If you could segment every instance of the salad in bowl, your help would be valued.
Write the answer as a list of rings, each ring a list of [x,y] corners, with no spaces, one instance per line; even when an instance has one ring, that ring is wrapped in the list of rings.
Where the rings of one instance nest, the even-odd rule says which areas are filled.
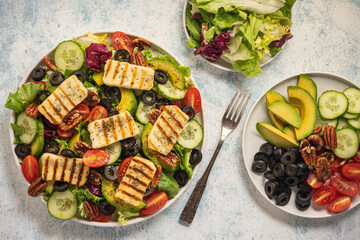
[[[62,42],[38,63],[15,93],[10,93],[5,106],[13,111],[10,118],[11,130],[11,138],[14,143],[14,155],[24,177],[29,183],[28,194],[33,197],[40,196],[47,204],[48,211],[53,217],[64,220],[73,219],[82,223],[103,226],[113,226],[142,221],[160,212],[172,203],[181,193],[196,169],[202,158],[201,147],[204,134],[200,93],[190,76],[189,68],[181,65],[165,51],[145,39],[118,32],[96,34],[88,33],[84,36]]]

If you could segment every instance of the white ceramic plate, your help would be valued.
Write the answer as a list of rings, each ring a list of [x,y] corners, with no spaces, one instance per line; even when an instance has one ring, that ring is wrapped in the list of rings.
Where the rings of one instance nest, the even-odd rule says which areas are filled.
[[[164,207],[156,213],[149,216],[138,217],[130,220],[127,225],[128,225],[144,221],[151,218],[160,213],[166,209],[179,198],[181,194],[185,191],[190,184],[196,173],[199,166],[196,166],[193,171],[193,176],[184,187],[181,188],[176,196],[168,201]],[[81,223],[94,226],[109,227],[114,227],[121,226],[116,221],[116,219],[113,219],[108,222],[104,223],[90,221],[82,218],[79,215],[71,220]],[[198,148],[203,149],[205,145],[206,135],[205,117],[204,110],[204,106],[202,106],[202,110],[197,114],[197,119],[202,125],[204,130],[204,134],[203,141]],[[175,56],[168,51],[160,47],[159,45],[148,39],[152,44],[151,48],[157,52],[163,55],[167,55],[171,56],[181,65],[183,65]],[[13,144],[14,140],[14,134],[12,129],[9,123],[10,137],[10,141],[12,144],[12,150],[15,162],[19,170],[19,174],[22,175],[21,166],[15,153],[15,144]],[[35,65],[30,69],[23,79],[20,85],[32,80],[30,76],[32,69],[39,65],[43,66],[45,65],[41,58],[40,60],[36,61]],[[106,33],[108,34],[107,38],[107,42],[111,42],[111,38],[113,31],[105,31],[103,32],[96,32],[93,34],[100,35]],[[14,111],[11,111],[10,118],[10,123],[15,123],[15,115]],[[141,36],[134,35],[136,34],[127,33],[130,38],[134,39]],[[55,49],[55,47],[49,51],[45,56],[52,56]],[[197,89],[198,87],[196,83],[193,78],[191,78]],[[41,198],[45,204],[45,200],[41,197]],[[42,205],[44,206],[39,207],[46,207],[46,205]],[[83,36],[78,36],[77,38]],[[28,183],[24,180],[28,185]]]
[[[328,210],[327,206],[319,207],[312,200],[310,208],[304,211],[298,210],[295,205],[295,198],[296,196],[295,191],[292,191],[290,202],[285,206],[277,206],[274,201],[269,199],[265,193],[264,189],[264,185],[266,181],[262,174],[257,174],[252,171],[251,167],[253,162],[253,158],[256,152],[258,152],[260,145],[266,142],[258,133],[255,126],[257,122],[266,122],[271,123],[266,110],[266,99],[265,94],[255,103],[248,116],[244,128],[242,142],[243,156],[246,168],[251,180],[255,186],[264,197],[276,207],[288,213],[298,216],[310,218],[322,218],[329,217],[336,215]],[[333,90],[342,91],[349,87],[360,87],[346,79],[332,74],[324,73],[304,73],[312,78],[317,85],[318,91],[318,98],[325,90]],[[287,99],[287,86],[293,85],[297,85],[299,74],[286,79],[275,85],[269,89],[277,92],[281,94]],[[352,209],[360,203],[360,196],[359,194],[351,198],[352,203],[349,209]]]
[[[202,60],[203,59],[211,65],[215,67],[226,71],[235,72],[241,72],[240,70],[236,69],[233,68],[231,62],[225,58],[222,57],[214,62],[210,61],[207,59],[201,56]],[[183,12],[183,25],[184,31],[188,40],[190,37],[190,35],[187,29],[186,24],[186,9],[190,1],[186,0],[184,5]],[[260,62],[260,67],[262,67],[271,62],[275,57],[279,55],[281,51],[279,53],[274,56],[266,55],[265,54],[263,58]],[[287,44],[287,40],[282,47],[283,49],[286,44]],[[194,49],[191,50],[194,51]]]

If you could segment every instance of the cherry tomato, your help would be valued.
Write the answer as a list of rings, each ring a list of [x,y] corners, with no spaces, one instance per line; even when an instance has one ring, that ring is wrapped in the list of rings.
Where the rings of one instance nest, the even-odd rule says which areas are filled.
[[[39,165],[37,160],[34,156],[30,155],[29,155],[25,157],[22,164],[22,170],[24,178],[30,183],[40,176],[40,172]]]
[[[335,199],[337,195],[336,191],[334,187],[330,185],[326,185],[328,186],[323,186],[315,191],[313,194],[313,199],[316,205],[317,204],[319,206],[323,206],[330,203],[331,202]]]
[[[340,193],[347,196],[354,196],[359,192],[359,188],[357,184],[353,181],[345,179],[340,173],[336,173],[331,176],[330,181],[331,185]]]
[[[341,171],[344,177],[345,177],[352,180],[360,180],[360,163],[348,163],[344,165],[343,165],[341,169]]]
[[[314,189],[316,189],[322,186],[325,182],[321,180],[318,180],[316,174],[312,172],[310,172],[306,181],[307,181],[307,184]]]
[[[343,160],[344,159],[338,158],[336,158],[331,164],[331,171],[332,173],[339,172],[341,171],[341,167],[340,165]]]
[[[129,157],[125,159],[124,159],[118,169],[118,177],[117,179],[120,184],[121,180],[125,173],[133,158],[134,157]]]
[[[89,116],[89,114],[90,110],[88,106],[83,103],[81,103],[77,105],[72,111],[77,110],[82,117],[82,120],[84,120],[88,118]]]
[[[109,162],[110,158],[110,156],[106,151],[102,150],[87,150],[83,156],[83,162],[86,166],[95,168],[100,167],[104,165]]]
[[[107,118],[108,114],[108,111],[102,106],[97,106],[93,108],[90,113],[89,118],[89,123],[93,122],[93,121],[105,118]]]
[[[335,200],[330,203],[329,204],[328,206],[329,210],[336,213],[341,212],[348,209],[351,203],[351,201],[350,197],[346,196],[338,196]]]
[[[92,221],[99,222],[108,222],[112,217],[112,215],[105,215],[101,213],[99,213],[96,218],[93,218]]]
[[[66,139],[71,137],[75,132],[75,128],[73,128],[68,131],[64,131],[59,128],[57,128],[57,132],[58,134],[61,138],[65,138]]]
[[[143,198],[145,199],[144,200],[144,202],[147,204],[146,207],[140,210],[140,214],[145,215],[150,215],[156,212],[162,208],[166,203],[168,199],[168,198],[165,192],[163,191],[156,191]]]
[[[357,153],[356,152],[355,157],[354,155],[352,159],[356,162],[359,163],[360,163],[360,146],[359,149]]]
[[[189,89],[188,90],[185,95],[183,102],[184,106],[190,105],[191,106],[192,106],[196,114],[197,113],[201,110],[201,96],[199,91],[194,87],[193,87]]]
[[[113,44],[116,49],[116,50],[123,49],[127,50],[130,54],[130,61],[133,65],[134,64],[136,63],[135,54],[133,48],[132,42],[128,35],[125,34],[125,33],[118,31],[117,31],[113,33],[112,40]]]

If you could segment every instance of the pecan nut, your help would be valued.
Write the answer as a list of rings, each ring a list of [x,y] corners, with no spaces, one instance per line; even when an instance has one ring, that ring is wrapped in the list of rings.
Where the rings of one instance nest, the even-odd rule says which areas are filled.
[[[308,140],[311,146],[313,146],[315,149],[315,151],[319,151],[324,146],[324,142],[322,138],[319,135],[313,134],[308,137]]]
[[[162,168],[159,164],[159,166],[157,166],[157,169],[153,178],[149,186],[148,185],[148,189],[150,189],[155,188],[158,184],[161,177],[162,172]]]
[[[337,148],[337,140],[336,131],[334,127],[330,125],[327,125],[324,129],[323,137],[324,139],[325,147],[328,149],[332,150],[336,148]]]
[[[31,183],[28,189],[28,194],[33,197],[36,197],[40,195],[45,189],[47,185],[47,183],[40,177],[38,177]]]
[[[159,116],[161,115],[161,111],[157,109],[152,109],[152,110],[149,114],[149,119],[152,125],[154,125],[154,124]]]
[[[57,68],[53,63],[49,57],[45,56],[43,59],[44,62],[48,69],[53,70],[51,71],[56,71],[57,69]]]
[[[82,141],[77,141],[74,145],[75,151],[83,155],[84,155],[86,151],[94,149],[91,146],[86,143]]]
[[[81,122],[82,118],[82,117],[78,110],[72,110],[67,114],[63,120],[58,126],[62,131],[68,131],[74,128]]]
[[[151,47],[151,43],[148,41],[142,38],[137,38],[135,39],[134,39],[132,43],[134,43],[132,44],[140,50],[140,51],[146,49],[150,48]]]
[[[102,175],[96,171],[95,170],[91,170],[88,176],[88,180],[87,180],[91,185],[98,186],[101,184]]]
[[[32,103],[28,105],[25,110],[25,113],[28,117],[33,118],[38,118],[40,113],[39,114],[38,107],[35,103]]]
[[[143,54],[141,53],[143,52],[138,51],[135,55],[136,65],[142,66],[146,67],[147,65],[146,60]]]
[[[331,152],[325,152],[321,153],[318,157],[317,155],[317,158],[324,157],[331,163],[335,160],[335,155]]]
[[[90,107],[93,107],[99,104],[100,102],[100,98],[99,98],[97,93],[93,91],[88,91],[88,95],[83,102],[86,105]]]
[[[90,201],[84,201],[83,204],[84,209],[87,215],[90,219],[96,218],[100,212],[98,206],[93,202],[89,200]]]
[[[322,127],[320,126],[316,126],[313,131],[313,134],[318,134],[322,132]]]
[[[315,165],[316,161],[316,152],[314,147],[310,145],[310,143],[307,139],[303,139],[300,144],[300,152],[305,162],[308,166],[312,166]]]
[[[167,155],[164,155],[160,153],[158,153],[159,160],[162,161],[162,162],[170,167],[176,167],[178,162],[180,162],[180,159],[175,153],[171,152]]]
[[[331,175],[331,165],[327,158],[323,157],[319,157],[321,158],[318,158],[315,166],[316,171],[317,179],[325,181],[329,179],[330,179]]]

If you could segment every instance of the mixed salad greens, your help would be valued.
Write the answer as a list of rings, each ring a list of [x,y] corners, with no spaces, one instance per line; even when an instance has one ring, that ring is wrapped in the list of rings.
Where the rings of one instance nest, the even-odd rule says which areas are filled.
[[[227,62],[231,63],[233,68],[239,70],[248,78],[260,75],[262,72],[260,66],[260,61],[267,55],[275,56],[279,52],[286,41],[293,37],[290,32],[291,20],[291,10],[296,0],[275,0],[271,1],[253,0],[234,0],[230,1],[214,0],[190,0],[186,10],[186,26],[190,36],[187,47],[196,49],[194,55],[201,55],[206,59],[210,61],[215,61],[220,58]]]
[[[15,137],[15,152],[19,159],[24,177],[30,183],[29,196],[42,196],[47,202],[49,213],[56,218],[65,220],[77,217],[99,222],[108,222],[111,218],[123,225],[127,223],[129,218],[151,215],[163,207],[169,199],[174,198],[191,177],[195,166],[201,161],[201,152],[197,147],[202,143],[203,131],[198,114],[201,110],[201,96],[190,78],[190,71],[188,67],[179,65],[171,56],[161,54],[158,50],[154,50],[148,41],[140,38],[132,39],[123,32],[115,32],[112,36],[112,42],[108,41],[108,34],[98,35],[88,33],[82,37],[60,43],[52,56],[47,57],[32,71],[28,81],[17,89],[16,93],[10,93],[5,106],[14,111],[16,120],[11,124]],[[60,87],[58,86],[74,75],[88,91],[85,99],[68,113],[69,117],[75,110],[82,120],[65,130],[58,125],[51,122],[38,109],[40,105]],[[153,112],[161,112],[165,107],[175,105],[190,117],[189,118],[171,152],[172,165],[162,159],[167,158],[148,148],[148,138],[155,121],[148,116]],[[114,195],[134,156],[149,160],[154,163],[160,176],[155,183],[151,182],[140,206],[130,206],[117,200]],[[88,127],[90,123],[123,113],[128,111],[135,120],[135,124],[140,130],[140,134],[121,140],[103,148],[93,149]],[[104,84],[104,65],[108,59],[114,59],[118,62],[127,62],[134,67],[140,66],[155,72],[153,88],[149,91],[110,86]],[[87,182],[81,186],[67,181],[66,164],[59,170],[60,161],[67,161],[67,165],[73,158],[82,159],[81,171],[88,166]],[[64,181],[44,179],[44,171],[53,171],[54,177],[57,171],[62,171]],[[50,170],[45,158],[56,158],[54,170]],[[79,172],[71,172],[71,177]],[[80,146],[89,148],[83,151]],[[80,172],[78,183],[82,177]],[[71,97],[71,93],[66,93]]]

